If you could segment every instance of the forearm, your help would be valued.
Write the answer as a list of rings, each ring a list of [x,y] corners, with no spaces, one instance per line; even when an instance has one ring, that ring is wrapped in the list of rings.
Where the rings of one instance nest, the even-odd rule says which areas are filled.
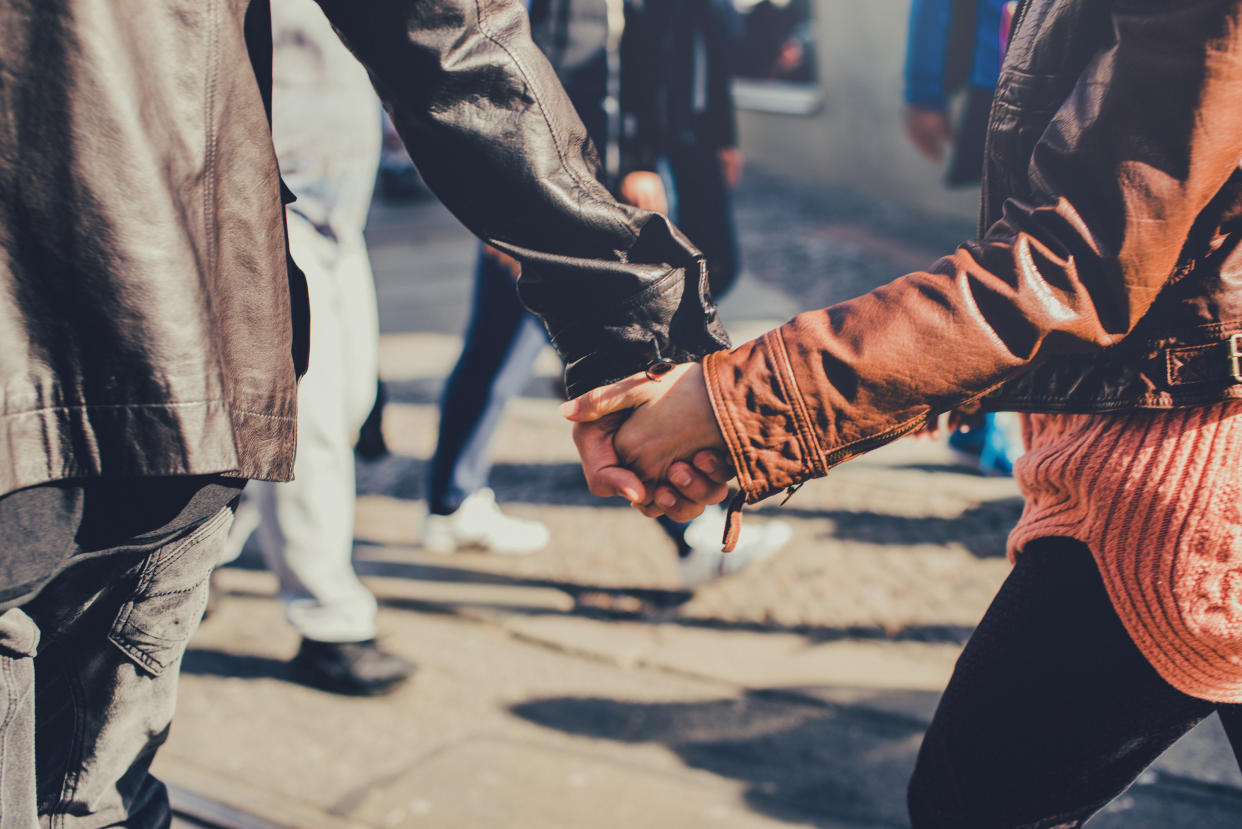
[[[632,373],[656,358],[693,359],[728,343],[709,300],[704,295],[701,255],[661,217],[619,205],[596,180],[597,160],[586,133],[547,61],[530,40],[524,9],[513,0],[446,0],[434,4],[410,0],[363,3],[321,0],[321,5],[346,42],[366,66],[427,186],[476,234],[524,264],[518,287],[524,302],[544,320],[565,363],[573,394]]]

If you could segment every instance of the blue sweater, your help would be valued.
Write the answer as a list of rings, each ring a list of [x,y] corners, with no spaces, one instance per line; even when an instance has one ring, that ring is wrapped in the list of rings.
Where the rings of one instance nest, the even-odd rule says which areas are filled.
[[[946,109],[948,96],[944,87],[953,0],[913,0],[910,16],[905,69],[905,100],[908,105],[929,109]],[[1005,0],[978,0],[975,41],[969,83],[976,88],[990,90],[995,88],[1000,68],[1000,23]]]

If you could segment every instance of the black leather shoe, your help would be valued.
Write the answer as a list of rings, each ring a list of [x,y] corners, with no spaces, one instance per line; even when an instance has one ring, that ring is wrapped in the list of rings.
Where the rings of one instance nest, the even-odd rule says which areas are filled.
[[[381,379],[377,386],[377,395],[373,408],[360,428],[355,448],[356,455],[365,460],[375,460],[387,456],[389,452],[382,430],[383,411],[387,400],[387,391],[384,383]]]
[[[375,640],[340,643],[321,642],[304,638],[298,653],[291,662],[292,676],[297,681],[323,690],[342,694],[366,696],[380,695],[395,689],[417,671],[414,664],[380,648]]]

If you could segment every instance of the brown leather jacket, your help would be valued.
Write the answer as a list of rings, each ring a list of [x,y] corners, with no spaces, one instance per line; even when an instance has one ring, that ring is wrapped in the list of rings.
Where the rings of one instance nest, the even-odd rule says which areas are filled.
[[[1242,247],[1242,2],[1213,0],[1031,0],[1019,12],[990,120],[980,236],[922,272],[908,274],[859,298],[807,314],[731,352],[712,355],[705,361],[709,392],[748,502],[825,473],[831,466],[917,429],[929,416],[981,398],[989,408],[1085,412],[1192,406],[1242,396]]]
[[[271,57],[270,14],[264,0],[0,0],[0,448],[0,493],[63,478],[221,474],[287,480],[294,453],[295,379],[305,361],[307,310],[301,275],[286,269],[281,186],[267,118]],[[701,256],[662,217],[622,207],[596,182],[594,150],[547,62],[530,41],[524,9],[517,0],[319,0],[325,13],[369,71],[426,181],[469,228],[526,263],[519,289],[531,308],[542,315],[567,366],[567,382],[575,394],[639,370],[655,358],[694,359],[728,344],[705,294]]]

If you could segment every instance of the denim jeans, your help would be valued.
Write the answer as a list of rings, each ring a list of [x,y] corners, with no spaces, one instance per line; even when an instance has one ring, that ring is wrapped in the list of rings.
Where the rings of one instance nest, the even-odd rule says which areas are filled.
[[[490,443],[508,402],[530,379],[535,361],[548,340],[541,323],[520,303],[512,275],[495,259],[480,253],[475,273],[474,298],[463,350],[443,390],[437,446],[429,467],[427,500],[431,513],[450,515],[470,495],[487,484],[491,468]]]
[[[166,789],[148,773],[152,758],[167,736],[174,709],[180,659],[201,618],[209,588],[208,581],[234,514],[228,505],[208,517],[108,549],[81,551],[33,600],[0,614],[0,829],[88,829],[119,825],[139,829],[168,826],[171,818]]]

